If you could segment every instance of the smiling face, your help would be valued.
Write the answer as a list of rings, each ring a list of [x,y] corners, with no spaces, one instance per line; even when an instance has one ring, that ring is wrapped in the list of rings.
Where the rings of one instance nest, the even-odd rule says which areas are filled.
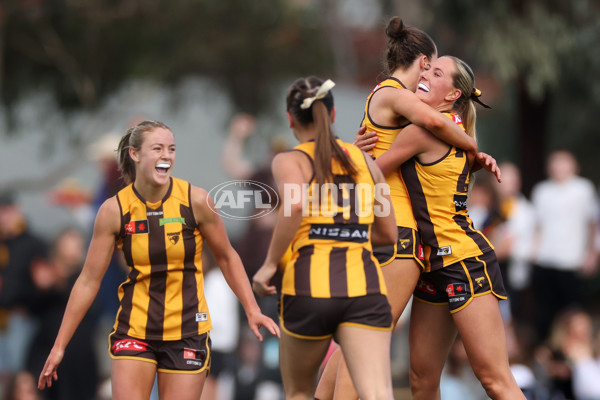
[[[430,69],[422,72],[420,77],[416,94],[422,101],[434,108],[442,110],[452,108],[453,103],[461,96],[461,91],[453,86],[454,76],[457,72],[456,64],[451,58],[445,57],[441,57],[432,62]]]
[[[173,167],[175,158],[175,144],[173,135],[171,131],[167,129],[158,127],[143,134],[144,138],[142,144],[139,149],[130,148],[129,152],[131,157],[136,164],[136,180],[143,179],[148,182],[158,185],[164,185],[169,183],[170,173]]]

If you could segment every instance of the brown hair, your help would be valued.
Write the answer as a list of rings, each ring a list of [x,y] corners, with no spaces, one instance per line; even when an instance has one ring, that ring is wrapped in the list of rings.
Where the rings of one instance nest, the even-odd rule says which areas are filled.
[[[132,148],[139,150],[143,144],[144,138],[144,133],[160,128],[168,130],[172,132],[170,128],[162,122],[149,120],[145,120],[128,129],[125,135],[121,139],[118,147],[119,169],[122,174],[124,182],[127,184],[134,183],[136,176],[135,164],[129,154],[129,149]]]
[[[388,38],[387,46],[384,63],[384,72],[389,76],[398,68],[406,69],[411,66],[416,59],[422,54],[431,59],[433,55],[437,53],[436,45],[429,35],[423,31],[415,27],[406,26],[400,17],[395,16],[389,21],[385,31]]]
[[[296,120],[300,125],[304,126],[314,123],[316,132],[315,147],[315,174],[317,183],[322,184],[333,177],[331,165],[332,156],[338,160],[346,174],[354,177],[357,172],[350,158],[337,142],[330,123],[330,114],[333,108],[333,97],[330,90],[324,98],[313,101],[311,106],[305,109],[300,108],[305,98],[314,97],[324,81],[316,77],[312,76],[305,78],[300,78],[289,88],[286,100],[287,110]]]
[[[461,91],[461,95],[454,103],[454,110],[461,116],[466,133],[470,136],[476,139],[476,114],[475,103],[473,99],[473,92],[475,88],[475,83],[474,74],[470,66],[460,59],[452,56],[444,56],[453,60],[456,67],[456,72],[452,75],[453,81],[453,86]]]

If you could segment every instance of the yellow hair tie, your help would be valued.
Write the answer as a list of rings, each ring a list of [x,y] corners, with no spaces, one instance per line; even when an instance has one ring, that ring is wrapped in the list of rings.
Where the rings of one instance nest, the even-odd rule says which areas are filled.
[[[479,104],[485,108],[491,108],[486,104],[482,102],[479,98],[482,94],[481,90],[477,89],[478,88],[473,88],[471,95],[471,100]]]

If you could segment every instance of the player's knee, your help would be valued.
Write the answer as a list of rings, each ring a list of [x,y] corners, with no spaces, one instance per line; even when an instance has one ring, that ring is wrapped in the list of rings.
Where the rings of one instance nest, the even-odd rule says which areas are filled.
[[[440,382],[440,376],[426,369],[412,368],[411,366],[409,373],[410,386],[413,393],[432,393],[436,391],[439,386]]]
[[[393,394],[391,388],[383,390],[375,391],[361,395],[360,399],[363,400],[392,400],[393,398]]]
[[[291,400],[304,400],[311,397],[314,394],[310,391],[306,391],[300,390],[293,389],[295,390],[285,390],[285,398]]]
[[[501,371],[478,371],[476,375],[487,394],[490,398],[494,399],[498,398],[510,388],[512,380],[512,376],[509,371],[505,372]]]

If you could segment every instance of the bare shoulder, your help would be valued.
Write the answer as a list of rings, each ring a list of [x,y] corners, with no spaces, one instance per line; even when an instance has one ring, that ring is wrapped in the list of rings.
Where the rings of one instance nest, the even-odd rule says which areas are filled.
[[[272,161],[272,166],[275,170],[276,167],[285,167],[295,163],[300,163],[308,158],[306,156],[302,151],[294,150],[283,152],[276,154]]]
[[[207,190],[197,186],[191,185],[191,204],[197,223],[200,224],[205,221],[213,214],[211,207],[214,208],[214,204]]]
[[[306,153],[296,150],[286,152],[277,154],[272,161],[272,172],[274,177],[277,182],[285,182],[294,177],[292,180],[304,180],[308,181],[308,178],[313,174],[312,163]]]
[[[414,92],[407,89],[391,87],[383,87],[378,90],[373,96],[373,98],[378,97],[382,101],[387,102],[406,101],[419,100]]]
[[[200,205],[206,203],[207,199],[209,196],[208,191],[203,188],[197,186],[191,185],[191,199],[192,205]]]
[[[96,228],[101,229],[104,231],[109,231],[116,234],[120,232],[121,210],[116,195],[109,198],[103,202],[98,211],[95,224]]]

